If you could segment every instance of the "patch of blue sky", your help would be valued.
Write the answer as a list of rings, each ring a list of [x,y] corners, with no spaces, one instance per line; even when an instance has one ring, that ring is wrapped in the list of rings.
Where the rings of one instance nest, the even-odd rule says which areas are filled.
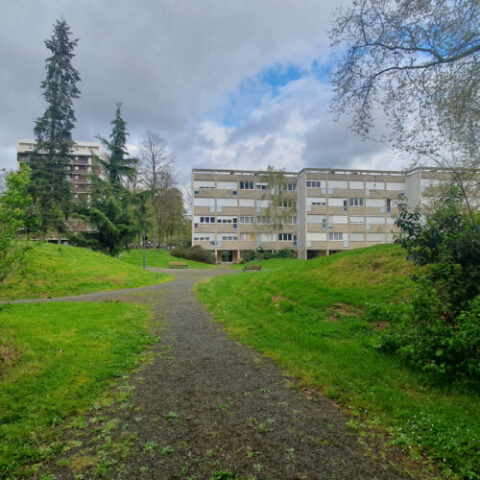
[[[281,93],[283,88],[289,84],[310,75],[314,75],[316,79],[326,83],[335,63],[331,57],[325,63],[315,59],[309,65],[283,64],[277,63],[261,71],[257,75],[245,79],[241,81],[237,90],[229,95],[228,101],[226,106],[221,113],[222,124],[227,127],[237,127],[243,125],[250,117],[251,113],[261,105],[262,101],[278,97]]]

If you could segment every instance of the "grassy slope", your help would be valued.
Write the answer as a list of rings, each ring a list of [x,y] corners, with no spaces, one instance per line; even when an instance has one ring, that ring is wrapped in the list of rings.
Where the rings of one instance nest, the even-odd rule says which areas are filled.
[[[56,451],[53,427],[64,422],[68,417],[89,407],[102,396],[114,378],[119,377],[139,362],[139,353],[152,339],[149,333],[149,311],[137,305],[112,302],[100,303],[56,303],[9,305],[0,306],[0,379],[0,478],[18,478],[25,467],[36,463]]]
[[[146,252],[146,267],[168,268],[168,262],[176,262],[183,261],[188,263],[189,268],[211,268],[216,266],[191,260],[182,259],[171,255],[171,254],[164,250],[148,249]],[[143,266],[143,249],[133,249],[122,253],[121,260],[130,264],[139,266]]]
[[[376,351],[374,345],[382,325],[372,326],[362,316],[363,306],[369,302],[389,302],[408,295],[412,287],[408,279],[411,267],[404,259],[404,254],[397,246],[382,246],[308,261],[286,261],[283,267],[280,260],[262,262],[266,271],[218,277],[197,287],[199,297],[218,320],[225,324],[231,334],[262,351],[309,385],[322,389],[327,395],[339,401],[360,419],[351,424],[358,427],[364,422],[394,433],[394,439],[405,447],[421,447],[447,469],[451,468],[466,478],[480,478],[480,459],[476,454],[480,447],[480,399],[474,394],[453,394],[425,386],[419,377],[394,358]]]
[[[149,272],[145,272],[140,268],[132,266],[106,255],[81,248],[43,243],[39,243],[30,251],[29,255],[27,271],[14,275],[0,290],[0,299],[38,298],[80,294],[96,291],[140,287],[168,281],[171,277],[167,275]]]

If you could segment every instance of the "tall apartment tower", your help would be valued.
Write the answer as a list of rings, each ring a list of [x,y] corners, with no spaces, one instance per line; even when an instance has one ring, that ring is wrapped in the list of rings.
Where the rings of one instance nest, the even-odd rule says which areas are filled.
[[[72,184],[72,190],[74,197],[78,199],[88,194],[90,183],[89,175],[91,174],[94,167],[92,159],[94,155],[101,157],[105,152],[100,142],[84,142],[80,141],[75,143],[70,153],[71,157],[69,177]],[[36,144],[34,140],[28,139],[19,139],[17,142],[17,161],[19,164],[23,162],[29,163],[31,155],[35,149]]]
[[[90,177],[95,167],[93,160],[93,155],[101,157],[105,154],[105,150],[100,142],[84,142],[80,141],[75,143],[70,152],[70,171],[67,173],[72,184],[72,193],[74,198],[78,200],[87,199],[91,184]],[[34,151],[37,143],[31,139],[19,139],[17,142],[17,164],[26,163],[31,161],[30,156]],[[91,226],[83,220],[70,218],[67,223],[68,227],[74,231],[91,231]],[[66,238],[58,238],[54,236],[48,240],[65,242]]]
[[[448,179],[448,173],[429,168],[419,168],[406,171],[382,171],[306,168],[297,173],[282,172],[282,185],[276,187],[278,195],[269,191],[272,187],[266,180],[271,172],[259,171],[239,171],[204,169],[194,169],[192,173],[192,185],[194,193],[192,217],[192,243],[215,252],[218,263],[238,261],[246,251],[260,249],[273,251],[287,247],[296,249],[299,258],[307,259],[340,251],[393,242],[397,230],[394,224],[398,202],[406,200],[411,208],[428,201],[432,188]],[[284,208],[287,215],[282,215],[279,222],[272,219],[272,201],[276,202],[275,213]]]

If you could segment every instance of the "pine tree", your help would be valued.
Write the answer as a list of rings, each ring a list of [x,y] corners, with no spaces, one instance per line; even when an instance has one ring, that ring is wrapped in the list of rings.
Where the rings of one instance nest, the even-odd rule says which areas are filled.
[[[76,69],[72,66],[73,51],[79,40],[72,40],[69,25],[62,19],[55,22],[53,36],[45,42],[47,49],[51,51],[51,56],[46,59],[46,77],[41,86],[47,107],[43,115],[36,120],[34,130],[37,146],[36,150],[30,163],[32,170],[32,183],[31,188],[34,199],[42,215],[42,231],[46,232],[50,230],[62,231],[64,227],[64,218],[68,216],[71,206],[71,196],[70,183],[67,176],[70,170],[70,160],[69,153],[74,143],[72,139],[72,131],[76,122],[73,106],[73,99],[79,98],[80,92],[77,87],[80,77]]]
[[[113,126],[109,141],[104,138],[98,137],[110,154],[107,160],[98,159],[100,163],[107,173],[109,182],[116,190],[122,186],[122,179],[134,176],[136,172],[137,159],[128,157],[128,152],[126,148],[126,143],[127,133],[126,128],[127,122],[121,116],[121,105],[119,102],[116,109],[115,118],[111,123]]]

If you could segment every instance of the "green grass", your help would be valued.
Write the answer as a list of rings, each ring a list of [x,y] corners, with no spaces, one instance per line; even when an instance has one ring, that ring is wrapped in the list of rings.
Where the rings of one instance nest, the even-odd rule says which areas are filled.
[[[262,260],[255,260],[245,263],[251,265],[261,265],[263,270],[267,269],[268,270],[279,268],[284,268],[288,266],[293,264],[297,265],[302,262],[305,262],[302,260],[287,258],[274,258],[276,259]],[[234,264],[230,265],[230,269],[242,269],[246,264]]]
[[[143,271],[141,268],[132,266],[106,255],[82,248],[44,243],[38,243],[29,251],[26,271],[18,273],[10,278],[0,289],[0,299],[39,298],[81,294],[95,291],[112,290],[145,286],[161,283],[171,280],[171,276],[164,274]]]
[[[139,354],[153,339],[149,333],[150,315],[148,310],[138,305],[115,302],[85,303],[56,303],[5,305],[0,307],[0,427],[0,478],[18,478],[33,472],[36,464],[59,451],[61,447],[56,441],[56,426],[62,425],[73,415],[80,413],[99,401],[108,402],[104,392],[124,373],[139,363],[141,358]]]
[[[187,262],[189,268],[199,269],[216,267],[215,265],[203,263],[198,261],[188,260],[172,256],[168,251],[156,249],[146,249],[146,267],[168,268],[168,262],[178,262],[180,261]],[[143,249],[132,249],[121,254],[120,260],[133,265],[143,266]]]
[[[391,302],[408,296],[413,288],[408,276],[412,269],[401,248],[391,245],[348,252],[308,261],[290,261],[274,260],[262,262],[265,271],[218,277],[197,286],[198,297],[233,336],[253,346],[276,361],[308,386],[313,386],[340,403],[356,417],[353,426],[369,425],[369,430],[393,433],[393,441],[413,452],[423,452],[436,460],[447,475],[450,470],[460,478],[480,479],[480,397],[474,393],[457,393],[426,385],[420,376],[406,367],[395,357],[381,353],[374,348],[383,324],[369,325],[363,314],[366,303]]]

